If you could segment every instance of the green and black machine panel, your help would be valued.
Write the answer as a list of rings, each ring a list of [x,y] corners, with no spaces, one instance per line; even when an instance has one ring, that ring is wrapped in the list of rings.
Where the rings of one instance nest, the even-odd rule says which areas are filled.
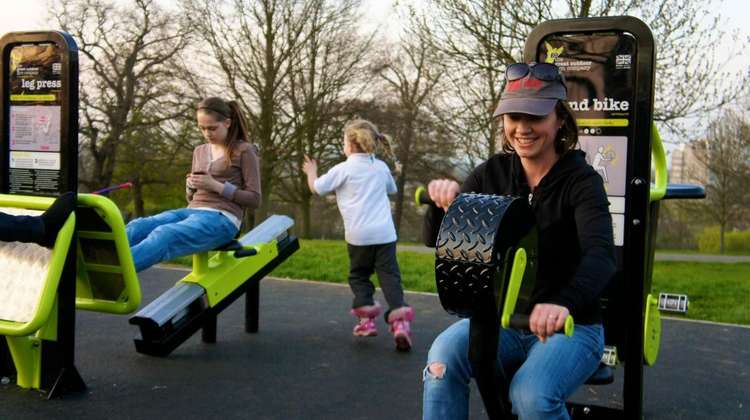
[[[78,194],[76,210],[61,229],[52,250],[33,244],[0,242],[0,377],[14,377],[19,387],[46,390],[50,399],[68,391],[80,391],[86,388],[74,364],[75,314],[76,309],[115,314],[131,314],[140,307],[141,293],[121,212],[110,199],[97,194]],[[2,55],[2,74],[0,78],[0,212],[22,215],[39,215],[64,191],[77,191],[78,139],[78,64],[76,44],[68,34],[57,32],[10,33],[0,40]],[[138,350],[149,354],[166,355],[199,328],[203,329],[203,341],[215,342],[217,314],[240,296],[246,295],[246,331],[254,332],[258,330],[259,280],[299,248],[298,240],[288,233],[294,222],[286,216],[273,216],[241,238],[226,245],[210,258],[208,251],[193,255],[193,270],[177,286],[133,318],[131,322],[142,327],[142,335],[136,342]]]
[[[577,119],[581,144],[589,163],[603,178],[610,203],[618,270],[602,298],[606,348],[600,369],[586,382],[591,385],[608,384],[614,381],[612,366],[624,363],[623,408],[568,404],[573,417],[594,418],[641,418],[643,411],[643,365],[655,363],[659,350],[660,330],[659,310],[682,311],[687,310],[687,297],[662,293],[657,300],[651,293],[651,278],[659,200],[669,198],[704,198],[706,193],[700,185],[667,185],[665,153],[653,120],[655,49],[651,32],[643,22],[630,16],[549,21],[535,28],[526,43],[524,61],[556,63],[566,77],[569,104]],[[441,302],[448,312],[470,319],[469,357],[489,419],[512,418],[507,394],[509,380],[496,365],[499,327],[528,328],[528,319],[521,315],[531,310],[525,303],[534,287],[536,267],[536,229],[533,213],[522,198],[461,194],[448,208],[436,240],[436,283]],[[417,189],[417,203],[430,203],[423,189]],[[570,317],[565,324],[565,335],[572,334],[574,321]],[[652,156],[655,169],[654,185],[651,179]]]
[[[246,332],[258,332],[259,281],[299,248],[299,240],[288,232],[294,223],[290,217],[279,215],[273,215],[240,238],[223,246],[210,258],[207,252],[195,254],[193,258],[193,271],[174,286],[132,317],[129,322],[139,327],[141,334],[134,340],[137,352],[155,356],[166,356],[200,329],[204,342],[216,342],[217,315],[243,294],[246,298]]]
[[[534,214],[525,198],[476,194],[460,194],[451,204],[442,221],[435,246],[436,250],[435,272],[436,284],[442,306],[450,313],[470,319],[469,358],[481,396],[490,419],[505,418],[509,413],[510,405],[506,399],[497,397],[508,395],[508,380],[496,363],[501,322],[508,328],[519,294],[524,298],[530,297],[535,281],[538,234]]]
[[[568,103],[576,116],[581,147],[586,152],[587,160],[603,179],[610,203],[618,271],[602,297],[607,351],[602,361],[609,365],[624,363],[623,409],[596,406],[570,405],[573,417],[623,418],[641,418],[643,410],[643,364],[652,365],[658,355],[660,335],[659,300],[651,293],[651,279],[659,201],[664,198],[703,198],[706,194],[701,186],[667,185],[666,163],[664,149],[653,121],[655,60],[656,54],[652,33],[642,21],[626,16],[582,19],[568,19],[545,22],[534,29],[526,42],[524,60],[557,64],[565,76],[568,92]],[[600,383],[612,382],[611,372],[603,365],[607,378],[599,378]],[[676,296],[661,296],[663,302],[672,302]],[[651,176],[652,162],[655,169],[654,184]],[[670,304],[664,304],[660,309],[671,310]]]
[[[641,357],[642,339],[628,334],[641,336],[630,325],[642,331],[643,317],[641,311],[646,293],[650,291],[650,268],[646,259],[650,215],[648,211],[650,190],[651,158],[651,142],[655,48],[650,30],[639,20],[624,17],[547,22],[536,29],[527,42],[526,60],[556,63],[565,76],[568,92],[568,102],[576,117],[581,148],[585,151],[587,160],[603,179],[610,203],[618,271],[603,299],[607,344],[617,349],[618,358],[627,358],[629,348],[638,349],[634,352],[636,359]],[[544,35],[537,35],[546,28],[550,33]],[[583,30],[582,25],[592,30]]]
[[[60,32],[23,32],[7,34],[0,39],[0,96],[0,206],[5,213],[31,215],[40,214],[63,192],[77,190],[78,116],[78,64],[77,45],[68,34]],[[76,278],[75,214],[72,214],[59,233],[53,249],[49,250],[34,244],[0,243],[0,336],[0,376],[15,376],[19,387],[48,389],[50,398],[66,390],[80,390],[85,387],[74,365],[75,292]]]
[[[74,364],[75,313],[77,309],[116,314],[133,313],[140,304],[141,295],[120,211],[108,198],[92,194],[78,194],[76,210],[62,228],[52,249],[25,243],[0,243],[0,336],[0,376],[15,377],[19,387],[46,390],[50,399],[66,392],[84,390],[85,386]],[[77,191],[78,140],[78,73],[77,46],[68,34],[57,32],[10,33],[0,40],[2,52],[1,107],[0,211],[13,214],[39,215],[64,191]]]
[[[538,233],[535,217],[526,197],[501,196],[462,193],[452,202],[443,218],[435,242],[435,270],[436,286],[441,304],[447,312],[470,320],[469,352],[468,356],[486,410],[491,420],[511,417],[510,403],[507,399],[509,380],[496,363],[498,348],[502,351],[502,344],[499,340],[500,327],[528,329],[531,296],[536,285]],[[422,188],[418,188],[415,198],[418,204],[433,204]],[[565,323],[565,334],[571,336],[574,330],[573,319],[570,315]],[[426,242],[433,243],[432,238],[425,238]]]

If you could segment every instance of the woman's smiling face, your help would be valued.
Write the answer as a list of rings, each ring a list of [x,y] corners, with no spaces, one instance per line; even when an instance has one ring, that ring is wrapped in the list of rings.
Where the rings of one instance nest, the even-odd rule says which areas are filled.
[[[537,160],[554,159],[556,153],[555,148],[555,139],[562,122],[557,116],[555,110],[545,116],[538,116],[526,114],[515,113],[503,114],[504,135],[520,158],[528,160]]]

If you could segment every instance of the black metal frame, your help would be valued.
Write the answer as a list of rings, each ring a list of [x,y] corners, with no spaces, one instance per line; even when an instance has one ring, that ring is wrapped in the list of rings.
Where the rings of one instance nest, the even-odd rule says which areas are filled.
[[[2,56],[2,64],[0,82],[0,128],[0,185],[0,191],[7,194],[9,181],[8,173],[10,161],[9,134],[10,91],[9,86],[9,56],[12,48],[21,44],[55,43],[62,52],[61,128],[61,177],[60,192],[70,191],[77,192],[78,172],[78,107],[79,103],[78,84],[79,70],[77,45],[72,37],[67,33],[55,31],[51,32],[23,32],[6,34],[0,41],[0,52]],[[75,302],[77,245],[77,239],[74,233],[66,259],[57,294],[57,341],[42,340],[42,367],[41,388],[48,390],[47,398],[52,399],[68,391],[83,391],[86,387],[74,364],[75,338]]]
[[[643,411],[643,361],[645,296],[650,289],[653,254],[653,236],[656,230],[656,220],[658,213],[658,202],[649,203],[651,168],[651,128],[653,112],[655,57],[654,41],[650,30],[641,20],[627,16],[583,19],[565,19],[545,22],[534,29],[525,43],[525,61],[536,61],[544,39],[550,36],[602,33],[630,34],[636,40],[635,103],[632,110],[633,129],[628,139],[627,184],[625,214],[624,250],[619,266],[619,278],[625,291],[624,314],[626,319],[621,324],[625,329],[623,336],[624,341],[618,340],[618,351],[625,356],[624,362],[623,411],[604,407],[589,406],[585,409],[573,407],[572,411],[574,415],[582,414],[586,416],[612,418],[623,416],[627,418],[641,418]]]

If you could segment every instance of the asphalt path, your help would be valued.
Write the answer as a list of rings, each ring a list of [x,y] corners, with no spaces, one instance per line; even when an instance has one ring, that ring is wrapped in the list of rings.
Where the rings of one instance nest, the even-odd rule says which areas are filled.
[[[0,419],[236,419],[416,419],[421,417],[421,377],[429,345],[436,335],[455,320],[443,311],[435,295],[410,293],[406,296],[418,315],[413,325],[415,346],[409,354],[396,352],[383,320],[378,320],[379,336],[360,340],[350,334],[354,321],[348,313],[351,293],[346,286],[268,278],[262,281],[260,331],[256,334],[244,333],[244,302],[238,301],[219,316],[217,344],[203,344],[198,333],[166,358],[158,358],[137,354],[132,342],[137,329],[126,322],[128,317],[78,311],[76,366],[89,387],[87,391],[48,402],[39,391],[23,390],[12,384],[0,385]],[[662,348],[657,365],[645,370],[645,417],[649,419],[750,419],[750,328],[668,319],[663,324]],[[148,303],[187,272],[156,267],[141,274],[144,302]],[[606,387],[582,388],[575,398],[615,406],[619,404],[621,381]],[[486,419],[477,391],[473,386],[470,419]]]

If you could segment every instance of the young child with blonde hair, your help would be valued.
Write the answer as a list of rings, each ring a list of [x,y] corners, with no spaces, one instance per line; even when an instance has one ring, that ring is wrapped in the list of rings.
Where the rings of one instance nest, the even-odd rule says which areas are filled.
[[[312,192],[319,195],[335,192],[337,204],[344,222],[345,234],[350,262],[349,283],[354,296],[351,313],[359,319],[353,330],[355,336],[367,337],[377,335],[375,320],[381,312],[381,306],[373,297],[375,288],[370,279],[371,273],[376,272],[389,309],[385,312],[385,319],[393,336],[398,350],[407,351],[411,348],[410,322],[414,319],[414,311],[404,300],[401,277],[396,255],[396,235],[388,195],[396,193],[397,187],[388,167],[384,162],[375,157],[375,152],[380,149],[392,157],[388,136],[381,134],[373,123],[358,119],[349,122],[344,128],[344,153],[347,159],[332,168],[322,176],[317,177],[317,162],[306,155],[302,170],[307,174],[308,185]]]

